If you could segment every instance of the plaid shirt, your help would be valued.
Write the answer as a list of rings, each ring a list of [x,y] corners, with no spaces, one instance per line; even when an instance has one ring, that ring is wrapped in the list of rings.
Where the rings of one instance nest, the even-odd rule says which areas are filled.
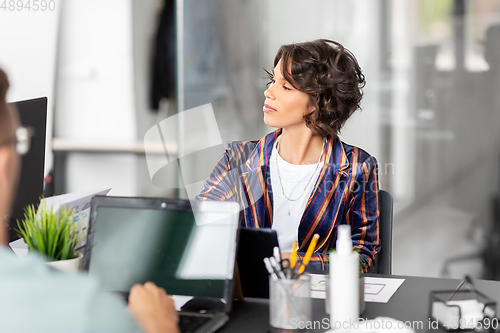
[[[345,144],[337,138],[329,137],[326,147],[325,162],[307,204],[298,228],[299,257],[304,255],[314,234],[318,233],[320,237],[308,266],[309,269],[329,270],[329,251],[335,248],[337,236],[337,225],[346,224],[351,226],[353,246],[360,253],[361,273],[372,270],[376,253],[380,250],[378,215],[378,179],[376,159],[359,148]],[[240,214],[240,223],[241,227],[260,228],[271,228],[273,216],[273,190],[271,186],[269,161],[275,140],[281,133],[280,129],[267,135],[259,141],[241,141],[231,142],[211,174],[206,180],[202,191],[197,198],[201,200],[238,201],[243,208]]]

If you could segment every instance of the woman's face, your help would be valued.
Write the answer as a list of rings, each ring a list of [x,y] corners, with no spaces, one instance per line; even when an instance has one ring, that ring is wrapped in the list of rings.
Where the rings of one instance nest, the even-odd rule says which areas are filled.
[[[298,90],[285,80],[282,74],[282,62],[280,60],[274,69],[272,82],[264,93],[266,100],[263,108],[264,116],[264,121],[268,126],[272,127],[290,129],[294,127],[305,127],[303,116],[313,111],[313,108],[309,104],[309,95],[303,92]]]

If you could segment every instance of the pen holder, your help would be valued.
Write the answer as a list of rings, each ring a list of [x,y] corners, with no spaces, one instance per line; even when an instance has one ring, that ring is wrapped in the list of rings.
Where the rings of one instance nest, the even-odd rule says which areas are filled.
[[[270,326],[282,329],[297,329],[311,320],[312,316],[312,304],[310,286],[310,276],[301,275],[300,280],[290,279],[282,279],[274,280],[270,279]]]
[[[429,301],[429,308],[431,324],[436,324],[443,329],[451,331],[476,329],[481,330],[495,329],[499,326],[498,319],[496,319],[496,302],[478,291],[474,290],[460,290],[455,292],[454,290],[447,290],[443,291],[431,291]],[[452,295],[454,296],[449,300]]]

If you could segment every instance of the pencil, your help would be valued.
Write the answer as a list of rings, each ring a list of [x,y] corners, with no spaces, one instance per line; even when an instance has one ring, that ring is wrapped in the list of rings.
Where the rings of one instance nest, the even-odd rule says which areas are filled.
[[[292,251],[290,261],[290,269],[293,269],[296,263],[297,244],[297,243],[295,240],[292,244]]]
[[[319,238],[320,237],[319,234],[315,234],[312,239],[309,246],[307,251],[304,257],[303,262],[299,269],[299,272],[297,273],[301,274],[304,272],[305,268],[305,267],[309,262],[316,245]]]

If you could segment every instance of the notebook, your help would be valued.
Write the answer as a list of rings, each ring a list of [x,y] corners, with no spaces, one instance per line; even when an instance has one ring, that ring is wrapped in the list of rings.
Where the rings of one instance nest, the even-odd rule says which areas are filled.
[[[238,229],[239,204],[233,202],[197,201],[151,198],[109,197],[95,196],[91,204],[91,213],[84,268],[91,275],[98,277],[106,290],[126,295],[134,284],[150,281],[166,289],[167,293],[173,296],[179,311],[181,332],[213,332],[222,326],[227,321],[232,302],[233,279]],[[200,324],[200,328],[192,327]]]

